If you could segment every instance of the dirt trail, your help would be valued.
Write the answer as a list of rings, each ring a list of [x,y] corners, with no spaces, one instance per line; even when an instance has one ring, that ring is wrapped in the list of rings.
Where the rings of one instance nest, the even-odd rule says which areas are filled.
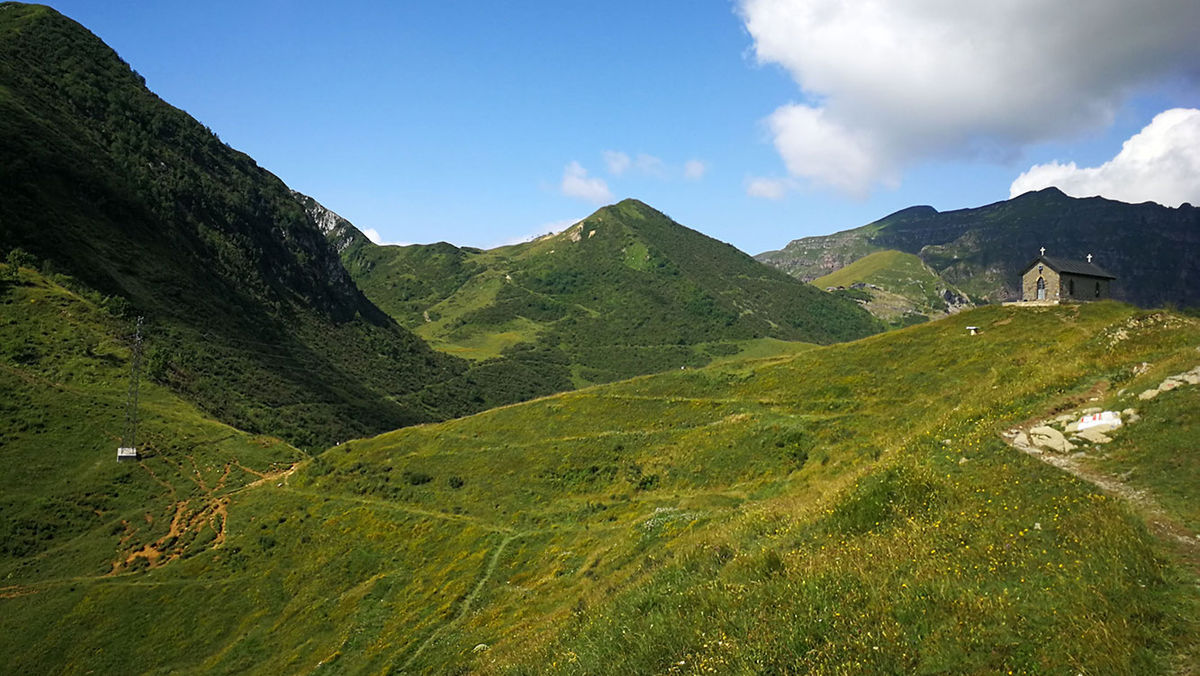
[[[1150,491],[1133,487],[1118,477],[1099,472],[1085,465],[1076,457],[1033,450],[1016,445],[1006,438],[1010,446],[1091,484],[1108,494],[1120,498],[1126,502],[1141,516],[1155,536],[1172,546],[1199,576],[1200,574],[1200,541],[1187,529],[1174,520],[1159,504]]]
[[[501,555],[507,545],[517,538],[531,534],[531,532],[522,532],[511,534],[504,538],[493,552],[483,574],[470,593],[463,599],[458,613],[451,619],[438,627],[420,644],[416,650],[401,667],[401,673],[405,673],[413,663],[427,647],[433,644],[440,635],[466,617],[479,593],[494,573]]]
[[[1095,486],[1105,493],[1125,501],[1146,523],[1151,533],[1170,548],[1196,575],[1200,577],[1200,538],[1175,520],[1161,505],[1150,490],[1132,486],[1120,477],[1101,472],[1083,462],[1088,456],[1081,452],[1059,453],[1035,447],[1021,441],[1029,438],[1029,432],[1032,428],[1053,425],[1058,418],[1052,416],[1045,420],[1026,422],[1001,434],[1001,438],[1011,447],[1070,474]],[[1118,427],[1108,434],[1119,434],[1122,428]],[[1181,374],[1167,379],[1171,380],[1179,378]]]
[[[492,524],[473,516],[462,514],[418,508],[383,499],[345,495],[321,493],[285,486],[278,489],[291,493],[319,500],[333,500],[356,503],[361,505],[395,511],[405,512],[413,515],[443,520],[470,523],[482,529],[490,531],[512,533],[513,529],[509,527]]]

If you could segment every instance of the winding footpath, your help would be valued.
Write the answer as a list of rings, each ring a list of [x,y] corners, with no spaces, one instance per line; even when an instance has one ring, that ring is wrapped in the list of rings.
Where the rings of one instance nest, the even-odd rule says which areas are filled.
[[[533,531],[511,533],[503,539],[493,552],[483,574],[472,590],[463,600],[457,614],[450,620],[437,627],[405,662],[401,668],[401,673],[406,673],[409,668],[428,646],[432,645],[441,634],[464,619],[469,613],[475,600],[482,589],[494,573],[501,555],[506,547],[515,539],[532,533]]]
[[[1151,533],[1177,553],[1196,575],[1200,576],[1200,537],[1178,523],[1158,502],[1151,491],[1133,487],[1120,477],[1100,472],[1081,461],[1088,456],[1081,452],[1058,452],[1030,443],[1032,430],[1062,421],[1060,417],[1021,425],[1000,434],[1001,438],[1011,447],[1070,474],[1098,488],[1103,492],[1123,500],[1145,521]],[[1168,377],[1156,388],[1143,392],[1139,399],[1145,401],[1153,399],[1160,393],[1180,386],[1200,384],[1200,366],[1189,371]],[[1110,433],[1119,431],[1119,427]]]

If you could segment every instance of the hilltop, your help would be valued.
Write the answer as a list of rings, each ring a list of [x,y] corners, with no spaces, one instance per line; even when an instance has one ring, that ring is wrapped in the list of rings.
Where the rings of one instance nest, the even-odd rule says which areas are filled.
[[[954,286],[948,284],[916,256],[893,250],[885,250],[869,254],[825,276],[812,280],[812,284],[818,288],[835,289],[847,296],[863,302],[869,312],[895,327],[935,319],[973,306],[971,300]]]
[[[363,292],[396,320],[440,350],[474,359],[542,360],[578,387],[681,366],[697,366],[744,349],[752,341],[768,339],[826,344],[861,337],[881,328],[872,318],[853,303],[818,290],[759,263],[738,250],[677,223],[646,204],[630,199],[601,209],[562,232],[526,243],[486,250],[448,245],[376,246],[344,220],[301,195],[310,214],[326,225],[326,234]]]
[[[1145,307],[1173,304],[1180,306],[1200,306],[1200,209],[1186,204],[1174,209],[1152,203],[1128,204],[1098,197],[1072,198],[1053,187],[982,207],[942,212],[927,206],[911,207],[864,226],[830,235],[796,239],[782,250],[759,253],[755,258],[807,281],[830,274],[874,252],[893,250],[918,256],[948,287],[956,287],[975,301],[998,302],[1019,298],[1019,273],[1043,246],[1049,255],[1082,260],[1088,254],[1118,278],[1113,287],[1113,297]]]
[[[999,435],[1014,424],[1085,406],[1137,406],[1151,426],[1133,429],[1181,449],[1195,434],[1194,396],[1185,387],[1141,403],[1135,394],[1200,363],[1198,321],[1111,303],[1029,310],[989,306],[865,340],[629,380],[346,443],[289,468],[300,454],[275,440],[252,437],[210,422],[161,387],[149,390],[148,462],[117,466],[110,449],[122,412],[110,384],[122,380],[127,358],[100,306],[27,269],[4,294],[3,345],[40,355],[35,361],[6,349],[5,386],[22,396],[4,409],[4,459],[12,468],[5,498],[1,649],[15,671],[117,670],[303,672],[322,666],[339,672],[632,673],[919,671],[1158,673],[1195,648],[1196,590],[1126,506],[1004,444]],[[1169,480],[1185,504],[1187,478],[1177,469]]]

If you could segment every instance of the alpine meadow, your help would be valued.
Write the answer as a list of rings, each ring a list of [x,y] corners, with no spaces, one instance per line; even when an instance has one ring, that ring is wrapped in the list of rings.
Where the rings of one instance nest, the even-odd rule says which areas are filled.
[[[1200,322],[1195,281],[1200,209],[1069,196],[1051,187],[971,210],[913,207],[836,234],[797,237],[779,250],[751,256],[636,198],[613,199],[606,184],[590,215],[558,224],[554,232],[499,246],[387,243],[283,180],[147,89],[145,80],[90,30],[48,6],[0,1],[0,535],[0,673],[662,674],[1200,674]],[[706,165],[689,164],[686,177],[643,158],[609,154],[611,182],[640,174],[663,183],[708,180]],[[1098,269],[1112,293],[1075,299],[1073,278]]]

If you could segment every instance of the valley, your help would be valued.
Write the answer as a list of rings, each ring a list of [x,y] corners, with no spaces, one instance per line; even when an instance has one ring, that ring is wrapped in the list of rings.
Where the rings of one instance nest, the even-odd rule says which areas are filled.
[[[144,79],[86,28],[47,7],[0,1],[0,461],[0,651],[3,673],[669,674],[750,673],[1190,674],[1200,672],[1200,319],[1194,315],[1196,208],[1070,198],[1051,188],[980,208],[946,212],[915,206],[851,231],[800,239],[754,258],[636,199],[616,200],[560,231],[512,246],[378,245],[346,219],[293,188],[146,88]],[[1019,267],[1042,244],[1075,256],[1083,241],[1121,276],[1114,301],[1009,306]],[[121,462],[131,389],[139,391],[137,461]],[[1124,414],[1119,430],[1072,436],[1082,415]],[[139,381],[132,335],[145,317]]]
[[[119,383],[122,361],[46,349],[36,363],[5,371],[31,389],[25,407],[6,409],[5,429],[30,429],[4,444],[6,453],[60,446],[55,472],[82,471],[92,494],[111,481],[89,467],[128,474],[131,487],[97,505],[100,514],[8,554],[5,570],[6,651],[21,669],[54,663],[74,668],[277,671],[539,672],[586,673],[782,669],[832,671],[851,663],[887,673],[968,664],[979,670],[1046,671],[1067,665],[1098,671],[1155,671],[1194,652],[1195,586],[1124,504],[1006,446],[998,434],[1017,421],[1085,405],[1101,385],[1101,406],[1116,406],[1163,377],[1200,364],[1200,327],[1194,319],[1102,303],[1041,309],[983,308],[865,340],[642,377],[341,444],[306,460],[285,445],[244,446],[240,434],[177,451],[168,439],[202,435],[202,418],[162,435],[156,414],[148,416],[152,453],[139,465],[113,463],[111,437],[72,447],[31,423],[61,405],[40,404],[67,370]],[[164,544],[184,500],[202,514],[208,494],[221,499],[224,530],[175,546],[179,554],[114,569],[112,555]],[[92,323],[87,304],[22,270],[22,284],[5,292],[10,304],[51,319],[66,313]],[[1184,444],[1195,434],[1193,414],[1170,414],[1176,425],[1133,428]],[[1190,392],[1182,389],[1138,406],[1149,417]],[[114,405],[86,429],[119,426],[121,411]],[[37,504],[6,488],[10,512]],[[1052,339],[1031,350],[1024,338],[1030,331]],[[28,294],[59,296],[56,306],[29,302]],[[37,322],[30,316],[8,324],[10,333]]]

